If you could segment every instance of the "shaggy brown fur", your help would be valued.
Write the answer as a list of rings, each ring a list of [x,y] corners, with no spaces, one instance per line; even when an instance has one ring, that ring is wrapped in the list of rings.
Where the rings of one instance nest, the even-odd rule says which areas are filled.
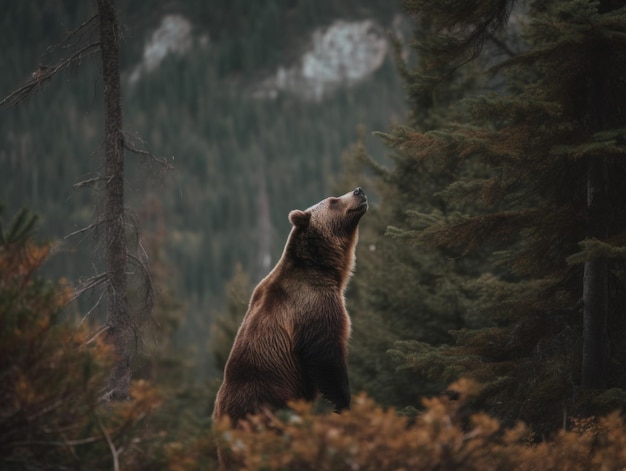
[[[293,227],[279,262],[254,290],[245,316],[239,329],[224,371],[224,380],[218,392],[213,415],[215,420],[227,415],[235,426],[249,414],[286,408],[288,401],[296,399],[314,400],[319,393],[332,402],[337,412],[350,406],[350,395],[346,364],[347,346],[350,333],[350,320],[345,307],[344,292],[353,270],[359,221],[367,209],[367,199],[362,189],[358,188],[340,197],[330,197],[304,211],[294,210],[288,215]]]

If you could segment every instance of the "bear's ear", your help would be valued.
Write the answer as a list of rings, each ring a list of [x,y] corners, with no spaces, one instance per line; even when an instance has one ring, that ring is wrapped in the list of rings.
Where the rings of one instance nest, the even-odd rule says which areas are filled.
[[[289,219],[292,224],[297,227],[306,227],[309,222],[311,217],[311,213],[307,211],[298,210],[294,210],[289,213]]]

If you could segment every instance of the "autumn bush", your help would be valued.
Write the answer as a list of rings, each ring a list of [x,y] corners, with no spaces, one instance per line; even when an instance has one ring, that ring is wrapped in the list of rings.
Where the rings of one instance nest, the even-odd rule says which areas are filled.
[[[466,406],[468,398],[478,392],[479,387],[471,381],[462,380],[451,386],[455,399],[445,396],[423,400],[424,411],[413,420],[382,408],[364,395],[357,396],[351,410],[341,414],[316,415],[312,405],[302,402],[292,404],[292,413],[254,417],[242,430],[231,430],[226,422],[217,425],[220,442],[239,459],[240,469],[259,470],[470,470],[558,470],[623,469],[626,465],[626,436],[624,418],[617,412],[604,418],[573,422],[576,426],[540,441],[523,423],[508,429],[497,420],[482,413],[470,414]]]
[[[142,425],[162,400],[146,382],[135,382],[132,388],[133,400],[116,404],[103,402],[101,396],[112,358],[110,351],[86,323],[79,325],[60,319],[63,308],[72,294],[72,290],[62,284],[45,281],[36,273],[50,252],[50,245],[33,243],[26,218],[18,219],[10,231],[2,232],[0,254],[0,469],[118,469],[122,455],[126,466],[122,469],[133,469],[133,461],[141,462],[144,440],[149,440],[149,431]]]

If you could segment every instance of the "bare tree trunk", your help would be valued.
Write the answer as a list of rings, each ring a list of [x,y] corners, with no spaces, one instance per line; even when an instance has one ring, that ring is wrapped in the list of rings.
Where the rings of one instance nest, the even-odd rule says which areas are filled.
[[[605,257],[597,256],[585,262],[583,281],[583,347],[581,381],[582,387],[593,388],[601,388],[606,385],[609,349],[607,326],[608,306],[608,264]],[[589,130],[593,133],[610,128],[616,111],[608,84],[610,62],[606,46],[601,43],[596,44],[595,64],[591,67],[587,85],[589,90],[587,98]],[[592,156],[588,160],[587,183],[587,196],[588,224],[587,237],[605,241],[609,232],[608,161],[602,157]]]
[[[602,257],[597,257],[585,262],[583,282],[583,335],[582,386],[590,388],[600,388],[605,387],[608,357],[608,341],[607,324],[608,302],[608,268],[606,259]],[[590,227],[589,236],[603,240],[607,237],[606,211],[607,207],[607,167],[605,162],[598,158],[592,159],[589,164],[587,188],[587,203],[590,216]]]
[[[106,183],[104,219],[106,228],[106,260],[108,284],[107,329],[107,341],[112,345],[117,357],[108,385],[106,395],[107,399],[120,400],[129,399],[130,375],[130,342],[133,332],[128,306],[126,269],[127,263],[124,216],[124,138],[122,128],[122,119],[119,62],[119,39],[117,14],[112,0],[97,0],[98,5],[104,88],[105,130],[105,159]]]

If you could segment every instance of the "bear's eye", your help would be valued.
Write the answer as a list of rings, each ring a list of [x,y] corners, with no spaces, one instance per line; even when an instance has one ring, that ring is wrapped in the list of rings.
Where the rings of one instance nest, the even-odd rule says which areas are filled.
[[[329,201],[330,206],[333,207],[337,205],[339,201],[339,199],[337,198],[330,198]]]

